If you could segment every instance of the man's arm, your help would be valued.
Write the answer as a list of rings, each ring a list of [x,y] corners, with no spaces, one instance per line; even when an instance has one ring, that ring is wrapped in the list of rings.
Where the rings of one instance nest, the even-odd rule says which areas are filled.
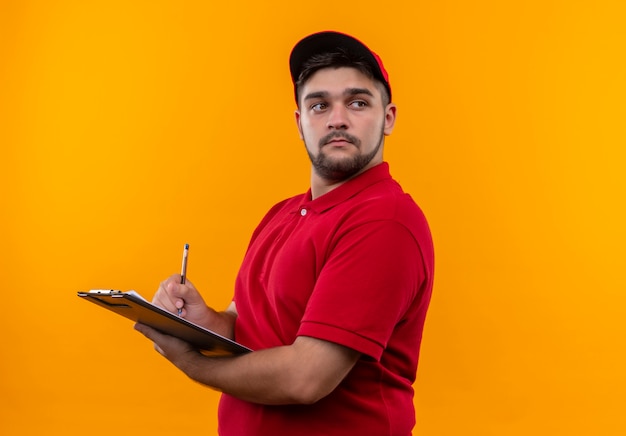
[[[344,346],[310,337],[298,337],[292,345],[272,348],[253,352],[235,357],[208,357],[201,354],[185,342],[174,337],[162,334],[144,325],[137,324],[135,328],[154,342],[156,349],[189,377],[198,382],[241,399],[262,404],[309,404],[314,403],[332,392],[350,371],[360,357],[360,353]]]
[[[352,368],[360,356],[357,351],[331,342],[304,336],[298,337],[292,345],[277,347],[250,353],[236,357],[206,357],[187,343],[174,337],[162,334],[144,325],[137,324],[135,328],[153,341],[157,350],[193,380],[218,390],[249,401],[265,404],[311,404],[332,392]],[[174,275],[161,284],[152,302],[174,313],[180,307],[186,319],[208,328],[230,339],[234,339],[234,326],[237,315],[237,309],[234,301],[224,312],[218,312],[207,306],[199,293],[190,281],[180,285],[180,276]]]

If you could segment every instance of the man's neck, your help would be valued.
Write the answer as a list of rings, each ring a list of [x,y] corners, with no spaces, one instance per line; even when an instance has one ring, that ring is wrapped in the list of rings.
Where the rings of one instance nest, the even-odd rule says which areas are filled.
[[[313,167],[311,170],[311,199],[313,200],[333,190],[352,179],[356,177],[373,167],[377,165],[382,162],[372,162],[364,168],[355,174],[346,179],[340,180],[330,180],[320,177],[315,171]]]
[[[331,181],[324,179],[320,177],[312,170],[311,177],[311,196],[313,200],[329,192],[345,183],[349,179],[338,181]]]

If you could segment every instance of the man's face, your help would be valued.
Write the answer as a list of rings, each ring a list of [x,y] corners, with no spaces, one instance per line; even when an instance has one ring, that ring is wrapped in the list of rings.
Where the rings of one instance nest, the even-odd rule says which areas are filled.
[[[395,120],[396,108],[394,104],[383,105],[381,86],[377,86],[375,82],[354,68],[343,67],[322,69],[313,74],[300,90],[300,106],[295,115],[300,135],[304,142],[315,172],[323,179],[333,182],[341,181],[372,167],[382,162],[382,146],[385,136],[391,133]]]

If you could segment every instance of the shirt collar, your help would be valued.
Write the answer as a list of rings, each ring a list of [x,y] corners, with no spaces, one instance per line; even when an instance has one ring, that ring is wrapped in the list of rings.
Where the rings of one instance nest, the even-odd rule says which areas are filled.
[[[300,208],[306,208],[318,213],[322,213],[327,210],[347,200],[375,183],[385,180],[391,179],[388,162],[382,162],[346,182],[314,200],[311,200],[311,190],[310,188],[304,196]]]

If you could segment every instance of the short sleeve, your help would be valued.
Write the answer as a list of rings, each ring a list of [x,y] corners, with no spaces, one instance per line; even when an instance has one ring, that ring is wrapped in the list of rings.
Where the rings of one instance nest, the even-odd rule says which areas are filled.
[[[373,358],[379,360],[395,327],[403,318],[417,294],[425,275],[421,253],[417,241],[406,227],[394,220],[381,220],[362,224],[339,236],[331,248],[328,258],[321,271],[304,313],[298,335],[309,336],[347,346]]]

